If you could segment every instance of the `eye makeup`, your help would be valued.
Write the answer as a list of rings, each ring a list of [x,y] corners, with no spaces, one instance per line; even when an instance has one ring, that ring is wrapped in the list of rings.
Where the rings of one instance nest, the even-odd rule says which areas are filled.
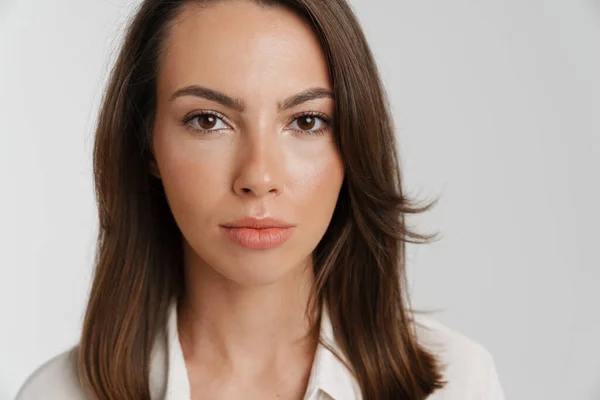
[[[181,125],[195,133],[206,134],[213,132],[217,133],[229,129],[230,125],[227,121],[227,117],[220,113],[213,110],[199,110],[186,115],[181,121]],[[290,123],[288,125],[302,119],[314,121],[319,121],[320,128],[316,129],[303,129],[298,126],[298,128],[288,128],[299,135],[304,135],[319,136],[324,134],[331,125],[331,118],[325,114],[317,111],[309,110],[310,111],[301,112],[292,116]],[[204,128],[195,126],[193,122],[206,117],[212,118],[212,119],[228,126],[228,128],[224,128],[212,129],[215,127]]]

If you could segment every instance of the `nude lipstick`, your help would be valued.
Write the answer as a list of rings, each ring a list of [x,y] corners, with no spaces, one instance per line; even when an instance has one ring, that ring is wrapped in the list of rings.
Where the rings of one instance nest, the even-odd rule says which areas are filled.
[[[281,220],[270,218],[266,218],[260,219],[247,217],[221,225],[221,227],[230,240],[237,244],[250,249],[269,249],[274,248],[282,244],[290,238],[293,234],[295,229],[294,225]]]

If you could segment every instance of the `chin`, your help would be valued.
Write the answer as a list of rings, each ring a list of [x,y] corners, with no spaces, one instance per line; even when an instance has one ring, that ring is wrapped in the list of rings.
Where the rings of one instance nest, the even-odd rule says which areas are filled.
[[[269,285],[287,279],[301,279],[305,268],[312,264],[312,255],[310,251],[298,252],[298,246],[285,249],[281,247],[269,250],[262,250],[232,249],[219,243],[205,241],[197,246],[190,246],[186,240],[186,252],[191,265],[195,265],[199,268],[213,270],[207,275],[213,275],[217,280],[224,279],[245,287]],[[203,276],[207,271],[199,273]]]
[[[242,263],[231,263],[223,267],[216,270],[227,279],[241,286],[249,287],[270,285],[285,279],[295,272],[293,264],[287,265],[283,261],[278,263],[261,261],[257,260],[254,262],[248,260]]]

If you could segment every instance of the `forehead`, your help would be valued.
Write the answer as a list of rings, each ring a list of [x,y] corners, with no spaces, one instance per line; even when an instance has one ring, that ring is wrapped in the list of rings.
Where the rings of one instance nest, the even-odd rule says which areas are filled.
[[[236,94],[277,91],[284,92],[304,90],[308,85],[330,88],[329,76],[326,61],[318,40],[308,24],[290,10],[281,6],[265,7],[246,1],[224,1],[208,7],[199,7],[192,2],[185,6],[173,24],[164,44],[166,52],[161,62],[159,74],[159,86],[173,90],[188,84],[205,84]]]

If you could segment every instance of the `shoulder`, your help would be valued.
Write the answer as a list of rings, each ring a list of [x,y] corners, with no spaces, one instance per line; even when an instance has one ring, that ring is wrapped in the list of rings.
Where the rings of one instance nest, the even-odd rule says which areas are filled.
[[[57,400],[62,399],[79,400],[87,399],[79,383],[77,371],[77,358],[78,346],[75,346],[57,355],[47,361],[32,372],[21,387],[17,395],[16,400],[36,400],[40,399],[49,400]]]
[[[490,352],[481,344],[435,320],[421,315],[415,315],[415,328],[419,343],[437,357],[441,365],[444,380],[447,382],[445,387],[433,393],[429,399],[434,400],[476,399],[503,400],[504,396],[497,373],[494,359]]]

